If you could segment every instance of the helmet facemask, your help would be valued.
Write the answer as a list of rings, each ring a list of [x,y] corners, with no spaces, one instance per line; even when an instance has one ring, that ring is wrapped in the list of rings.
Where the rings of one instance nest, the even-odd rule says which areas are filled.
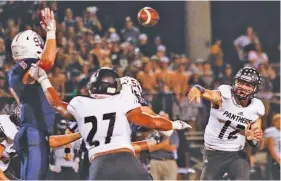
[[[235,96],[240,100],[247,100],[248,98],[251,99],[253,98],[255,93],[257,93],[258,89],[259,88],[255,85],[245,80],[241,79],[235,79],[233,83],[233,90],[234,96]]]

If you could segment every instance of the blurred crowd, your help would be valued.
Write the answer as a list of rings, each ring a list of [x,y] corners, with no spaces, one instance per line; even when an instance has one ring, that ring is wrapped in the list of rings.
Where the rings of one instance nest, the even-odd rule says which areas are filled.
[[[124,29],[118,29],[114,27],[103,27],[104,22],[99,21],[99,8],[94,6],[87,7],[79,14],[74,15],[71,9],[58,9],[58,2],[24,2],[2,1],[0,7],[0,99],[11,98],[8,89],[6,75],[14,63],[11,56],[11,41],[18,32],[23,30],[32,29],[45,38],[45,34],[40,25],[40,10],[48,5],[58,16],[58,11],[65,11],[63,20],[57,22],[57,39],[58,49],[56,62],[54,68],[48,74],[53,85],[65,101],[69,101],[74,95],[87,95],[86,84],[92,73],[99,68],[105,66],[114,68],[120,76],[131,76],[137,79],[143,87],[145,98],[158,114],[162,109],[173,119],[180,119],[189,122],[193,127],[192,131],[203,131],[208,120],[209,106],[208,102],[188,104],[187,99],[188,90],[196,83],[213,90],[223,83],[231,85],[233,76],[240,67],[251,66],[256,68],[260,71],[263,81],[258,97],[262,99],[266,106],[266,113],[264,117],[264,129],[271,125],[271,118],[274,113],[279,112],[280,104],[279,98],[280,92],[280,79],[279,64],[271,64],[270,55],[263,51],[261,41],[253,27],[245,27],[245,34],[237,35],[237,39],[233,40],[233,51],[237,51],[237,62],[226,63],[222,47],[222,40],[215,40],[210,47],[210,53],[207,59],[190,60],[186,54],[176,54],[168,50],[160,36],[150,37],[140,31],[137,24],[129,17],[124,17]],[[181,142],[185,140],[184,134],[179,134]],[[0,110],[4,110],[5,106],[1,100]],[[24,13],[18,9],[29,10]]]

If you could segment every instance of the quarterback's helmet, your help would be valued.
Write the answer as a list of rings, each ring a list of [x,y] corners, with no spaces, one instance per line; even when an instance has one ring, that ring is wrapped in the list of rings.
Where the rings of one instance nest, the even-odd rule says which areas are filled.
[[[233,92],[235,96],[237,96],[238,99],[244,100],[248,98],[253,98],[255,94],[259,91],[259,88],[261,84],[261,78],[260,74],[255,68],[249,67],[244,67],[238,71],[234,78],[233,85]],[[247,84],[251,86],[253,88],[249,90],[242,88],[244,86],[241,84]]]
[[[35,32],[31,30],[27,30],[17,34],[14,38],[11,45],[12,55],[15,60],[18,60],[26,58],[33,58],[40,59],[44,48],[44,42],[42,38]]]
[[[118,88],[117,81],[118,75],[113,69],[105,67],[101,67],[103,68],[98,69],[91,77],[89,82],[87,86],[88,91],[91,97],[95,97],[93,95],[97,94],[112,95],[118,94],[119,92],[117,86]]]

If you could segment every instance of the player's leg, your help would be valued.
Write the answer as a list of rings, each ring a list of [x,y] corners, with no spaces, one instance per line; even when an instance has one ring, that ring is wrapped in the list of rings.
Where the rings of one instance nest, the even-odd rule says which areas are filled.
[[[248,153],[244,151],[240,151],[236,153],[231,162],[228,166],[227,168],[227,172],[231,180],[250,180],[250,163]]]
[[[91,164],[90,171],[90,180],[152,180],[152,178],[149,173],[148,173],[140,162],[133,154],[125,152],[121,152],[123,153],[118,153],[109,155],[101,156],[94,159]]]
[[[280,167],[277,162],[273,161],[272,166],[272,176],[274,180],[280,180]]]
[[[223,178],[223,174],[225,173],[225,169],[224,168],[227,163],[228,159],[228,155],[226,152],[220,151],[213,151],[204,149],[203,152],[203,165],[202,172],[200,178],[200,180],[218,180],[222,178]]]
[[[27,156],[28,149],[26,148],[28,148],[26,140],[26,127],[21,127],[18,132],[15,136],[14,141],[14,146],[19,156],[20,162],[20,176],[21,180],[26,180],[26,174],[25,174],[27,163],[28,154]]]
[[[37,129],[28,126],[26,134],[28,146],[28,157],[26,167],[26,179],[29,180],[42,180],[46,179],[49,165],[49,146],[48,141],[46,138],[46,134]]]

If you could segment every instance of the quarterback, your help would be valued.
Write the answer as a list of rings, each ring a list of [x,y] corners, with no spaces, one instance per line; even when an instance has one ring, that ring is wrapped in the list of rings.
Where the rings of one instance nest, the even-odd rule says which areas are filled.
[[[243,149],[246,142],[254,149],[259,149],[263,143],[263,134],[261,130],[261,119],[260,117],[264,115],[265,109],[262,101],[253,96],[259,91],[259,87],[261,84],[261,80],[259,72],[256,69],[248,67],[244,67],[238,71],[234,78],[232,86],[226,85],[222,85],[218,87],[218,90],[209,90],[204,88],[199,85],[195,85],[188,94],[188,98],[190,102],[195,100],[198,101],[202,98],[211,102],[212,107],[211,107],[209,120],[205,130],[204,139],[205,148],[203,154],[203,168],[201,176],[201,180],[214,180],[222,178],[223,174],[227,172],[231,179],[238,180],[250,180],[250,168],[248,155]]]

